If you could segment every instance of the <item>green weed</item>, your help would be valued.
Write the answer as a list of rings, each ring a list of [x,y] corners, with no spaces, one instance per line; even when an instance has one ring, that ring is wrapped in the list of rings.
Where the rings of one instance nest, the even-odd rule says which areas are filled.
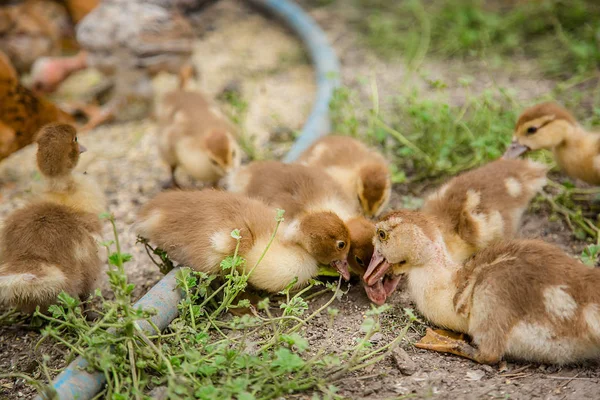
[[[355,22],[364,35],[367,44],[384,56],[400,55],[409,61],[421,60],[427,52],[439,57],[460,57],[483,58],[514,56],[535,60],[546,74],[552,76],[568,76],[596,71],[600,60],[600,48],[597,37],[600,30],[600,4],[592,0],[557,0],[521,2],[515,6],[506,6],[499,2],[485,2],[481,0],[461,0],[457,1],[443,0],[415,0],[400,2],[376,0],[356,0],[362,17]]]
[[[394,169],[394,181],[400,183],[408,180],[416,180],[451,175],[500,157],[510,141],[516,117],[516,113],[508,95],[501,97],[495,96],[490,90],[478,95],[470,96],[462,106],[451,106],[448,101],[437,99],[424,99],[419,92],[414,90],[395,97],[391,103],[391,111],[384,113],[374,107],[360,114],[353,102],[352,92],[347,89],[341,89],[335,96],[331,106],[334,126],[334,131],[354,136],[366,135],[370,144],[381,146],[392,160]],[[359,129],[362,120],[367,128]]]

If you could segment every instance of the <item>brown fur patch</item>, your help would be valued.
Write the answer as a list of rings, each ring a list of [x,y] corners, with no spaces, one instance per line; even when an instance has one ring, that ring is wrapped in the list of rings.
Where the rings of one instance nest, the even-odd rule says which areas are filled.
[[[372,207],[384,197],[384,193],[390,185],[389,174],[386,166],[379,163],[373,163],[362,166],[359,173],[359,178],[362,182],[363,186],[363,196],[367,201],[370,207]]]
[[[573,124],[577,124],[576,119],[565,109],[556,103],[552,102],[544,102],[525,109],[519,117],[515,127],[516,132],[524,124],[528,122],[544,116],[554,115],[556,119],[563,119]]]
[[[328,264],[332,261],[337,260],[346,260],[350,246],[350,234],[348,228],[340,218],[333,212],[317,212],[307,214],[300,219],[300,231],[308,238],[305,244],[309,253],[319,262],[323,264]],[[337,245],[339,241],[343,241],[345,245],[341,250]]]
[[[376,230],[373,222],[363,217],[356,217],[345,222],[347,226],[351,237],[351,244],[348,256],[348,261],[353,271],[361,276],[365,273],[374,252],[373,240]],[[356,260],[357,256],[362,261],[362,265]]]
[[[212,130],[206,135],[204,144],[207,150],[217,159],[224,165],[228,165],[230,162],[230,151],[231,153],[230,140],[226,131],[222,130]]]
[[[73,126],[66,124],[55,123],[44,126],[40,131],[37,138],[38,145],[37,158],[37,164],[41,173],[49,177],[56,177],[64,175],[70,172],[77,164],[80,152],[79,145],[76,140],[77,132]]]

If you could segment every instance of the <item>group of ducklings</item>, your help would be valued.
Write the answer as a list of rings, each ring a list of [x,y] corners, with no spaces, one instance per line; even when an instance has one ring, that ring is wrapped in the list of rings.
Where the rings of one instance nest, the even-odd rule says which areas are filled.
[[[435,325],[471,336],[471,343],[446,332],[429,330],[417,347],[461,355],[483,363],[497,363],[502,357],[560,364],[600,357],[600,270],[588,268],[555,247],[538,240],[514,239],[529,201],[545,186],[547,168],[539,163],[514,158],[529,150],[551,148],[560,166],[570,175],[593,184],[600,182],[600,136],[585,132],[567,111],[554,104],[544,103],[526,110],[518,120],[513,141],[503,158],[451,179],[428,197],[420,211],[395,210],[374,221],[388,205],[391,192],[390,166],[383,156],[353,138],[338,136],[323,137],[306,150],[294,164],[262,160],[243,165],[235,130],[216,106],[199,93],[179,90],[166,94],[158,111],[158,144],[161,156],[171,169],[170,186],[179,187],[174,171],[180,169],[195,178],[215,186],[221,180],[225,190],[166,190],[141,207],[136,225],[137,232],[168,253],[173,260],[206,273],[220,273],[220,262],[238,247],[238,254],[245,258],[251,286],[276,294],[294,280],[298,288],[317,275],[322,264],[334,267],[346,281],[357,274],[372,302],[382,305],[397,288],[403,274],[407,276],[407,290],[420,312]],[[37,164],[46,184],[40,198],[7,217],[0,236],[0,302],[28,311],[54,303],[61,290],[84,299],[98,286],[102,268],[94,238],[101,232],[98,214],[104,207],[104,196],[88,176],[73,173],[83,147],[78,143],[75,129],[63,123],[45,126],[38,135]],[[277,229],[277,209],[285,209],[285,219]],[[230,232],[240,229],[239,245]]]

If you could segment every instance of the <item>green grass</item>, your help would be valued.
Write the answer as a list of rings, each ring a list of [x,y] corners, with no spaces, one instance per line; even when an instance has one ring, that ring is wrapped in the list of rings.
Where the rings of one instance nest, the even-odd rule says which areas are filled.
[[[446,99],[424,99],[421,93],[411,90],[392,99],[388,105],[391,110],[384,113],[378,110],[378,100],[374,101],[374,106],[360,114],[361,108],[351,90],[342,89],[337,92],[331,105],[334,127],[334,131],[355,136],[366,137],[370,143],[381,147],[393,161],[395,183],[452,175],[500,157],[510,141],[516,117],[515,107],[508,95],[495,96],[491,91],[469,97],[463,106],[451,106]]]
[[[160,386],[165,388],[169,399],[275,399],[310,390],[313,399],[337,399],[337,385],[349,372],[361,370],[382,360],[404,337],[410,326],[416,319],[410,310],[406,311],[406,322],[396,330],[396,339],[377,348],[368,340],[381,329],[381,318],[386,316],[390,306],[375,308],[367,312],[359,332],[353,333],[358,339],[355,345],[332,352],[326,346],[330,335],[334,332],[333,323],[339,311],[330,305],[342,296],[340,284],[312,281],[309,286],[295,293],[290,290],[293,282],[275,298],[265,297],[254,306],[239,296],[246,290],[248,277],[254,266],[250,266],[235,252],[221,262],[224,277],[221,283],[216,276],[181,268],[177,274],[177,282],[184,296],[178,307],[179,315],[162,334],[149,335],[140,328],[139,321],[148,321],[155,311],[137,309],[130,298],[135,286],[127,281],[124,266],[132,257],[121,252],[114,218],[107,216],[114,229],[115,240],[103,243],[108,253],[108,277],[114,299],[103,298],[99,290],[95,295],[101,302],[98,319],[91,324],[82,313],[79,301],[62,292],[58,304],[50,307],[49,315],[36,312],[35,317],[43,322],[41,341],[51,340],[67,349],[69,362],[76,356],[83,356],[92,368],[104,374],[107,384],[102,395],[112,400],[147,399],[151,389]],[[304,329],[310,320],[326,314],[328,322],[325,339],[310,347]],[[22,374],[15,374],[11,377],[26,379],[48,398],[54,398],[53,388],[44,383]],[[316,309],[309,309],[309,298],[329,296],[328,300]],[[228,312],[235,309],[254,310],[240,316],[233,316]],[[239,243],[241,236],[236,229],[231,235]],[[50,379],[44,363],[45,376]],[[154,254],[164,254],[153,248]],[[277,224],[283,220],[281,212]],[[314,287],[322,288],[316,294]]]
[[[562,77],[597,71],[600,60],[600,49],[598,35],[600,31],[600,3],[593,0],[552,0],[521,2],[512,8],[501,1],[465,0],[413,0],[398,2],[382,0],[356,0],[355,4],[361,9],[360,17],[355,23],[364,35],[366,44],[385,56],[401,56],[410,62],[420,61],[427,52],[441,58],[455,57],[470,58],[519,57],[536,61],[547,76]]]

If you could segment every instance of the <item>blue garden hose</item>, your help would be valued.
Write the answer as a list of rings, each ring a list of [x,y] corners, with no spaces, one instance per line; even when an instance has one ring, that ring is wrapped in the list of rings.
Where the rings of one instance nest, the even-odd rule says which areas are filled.
[[[330,133],[329,105],[334,90],[339,84],[339,62],[324,33],[311,17],[293,2],[286,0],[248,0],[249,2],[262,7],[267,11],[279,17],[300,38],[307,49],[314,65],[317,84],[316,98],[311,113],[298,138],[284,159],[285,162],[292,162],[317,139]],[[84,370],[89,366],[85,359],[78,357],[52,382],[60,400],[87,400],[92,398],[105,386],[105,376],[100,372],[95,371],[90,373]],[[151,319],[155,326],[163,331],[178,314],[177,305],[182,299],[181,291],[177,289],[175,276],[178,270],[176,268],[163,277],[150,291],[135,304],[136,307],[156,310],[156,314]],[[151,334],[157,333],[147,321],[140,321],[139,325],[145,331]],[[35,399],[41,400],[44,398],[39,396]]]

